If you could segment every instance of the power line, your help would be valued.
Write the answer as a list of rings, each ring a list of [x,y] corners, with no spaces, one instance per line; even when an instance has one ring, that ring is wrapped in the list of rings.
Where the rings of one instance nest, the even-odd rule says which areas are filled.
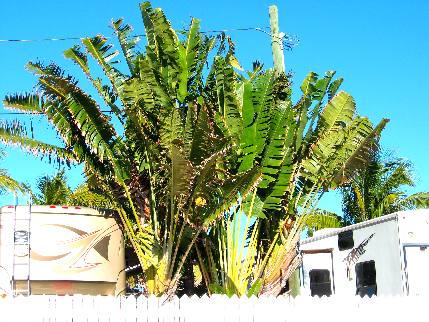
[[[0,112],[0,115],[33,115],[42,116],[46,114],[42,112],[41,112]],[[114,113],[113,111],[109,110],[102,110],[99,112],[104,113]]]
[[[0,43],[26,43],[41,42],[45,42],[52,41],[50,42],[61,41],[68,41],[73,40],[73,41],[85,39],[87,37],[53,37],[51,38],[29,39],[0,39]],[[271,37],[271,33],[267,31],[269,27],[248,27],[244,28],[236,28],[226,29],[212,30],[200,31],[204,34],[217,33],[224,33],[236,31],[256,31],[264,33]],[[283,33],[280,39],[282,41],[286,48],[290,49],[298,43],[297,37],[288,35]],[[137,34],[139,35],[134,35],[134,37],[146,37],[146,34]],[[115,37],[109,36],[105,36],[106,39],[110,39]]]
[[[63,37],[61,38],[51,38],[31,39],[0,39],[0,43],[4,43],[13,42],[17,43],[18,42],[22,42],[26,43],[31,42],[36,42],[53,41],[57,41],[76,40],[81,40],[85,38],[75,37]],[[111,37],[107,37],[105,38],[109,38]]]
[[[57,37],[55,38],[51,38],[29,39],[0,39],[0,43],[15,42],[34,42],[55,41],[80,40],[87,38],[85,37]],[[237,28],[229,29],[213,30],[201,31],[201,33],[217,33],[235,31],[249,31],[254,30],[261,31],[264,29],[270,28],[268,27],[261,28],[259,27],[249,27],[245,28]],[[137,37],[146,37],[146,34],[139,34],[133,36]],[[109,39],[114,37],[109,36],[105,36],[105,38]]]

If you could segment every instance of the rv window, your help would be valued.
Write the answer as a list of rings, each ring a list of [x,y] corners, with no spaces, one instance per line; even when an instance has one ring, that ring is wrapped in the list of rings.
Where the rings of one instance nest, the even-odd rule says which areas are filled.
[[[366,295],[370,297],[373,295],[377,295],[376,272],[375,263],[372,259],[371,261],[361,262],[356,264],[355,268],[356,276],[356,295],[360,295],[362,298]]]
[[[338,234],[338,247],[340,251],[350,249],[352,249],[354,246],[353,231],[351,230],[347,231],[345,231]]]
[[[330,271],[326,269],[312,269],[314,270],[310,270],[309,274],[310,278],[310,282],[311,296],[330,296],[332,293],[331,288]]]

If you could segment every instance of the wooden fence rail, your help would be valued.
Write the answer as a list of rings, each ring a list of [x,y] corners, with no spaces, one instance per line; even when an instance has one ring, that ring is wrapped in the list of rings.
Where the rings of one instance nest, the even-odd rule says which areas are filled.
[[[322,298],[300,297],[295,298],[285,297],[241,298],[235,297],[229,298],[222,295],[215,295],[211,297],[204,296],[200,298],[196,296],[190,297],[175,298],[166,302],[164,298],[150,297],[140,297],[74,296],[37,296],[8,298],[0,299],[0,321],[68,321],[72,322],[85,321],[164,322],[168,321],[183,322],[200,322],[204,321],[233,322],[322,321],[340,322],[365,321],[404,321],[429,321],[429,297],[375,297],[362,299],[358,297],[336,297]]]

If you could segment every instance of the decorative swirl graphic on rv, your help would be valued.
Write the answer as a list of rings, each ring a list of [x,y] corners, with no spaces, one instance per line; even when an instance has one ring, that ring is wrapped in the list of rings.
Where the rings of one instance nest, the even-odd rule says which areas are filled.
[[[351,275],[350,266],[356,264],[358,260],[366,251],[365,247],[373,237],[374,233],[364,240],[356,247],[352,249],[349,253],[343,260],[343,262],[346,262],[347,272],[347,276],[350,280],[351,279]]]
[[[39,251],[31,250],[31,260],[48,262],[53,261],[59,261],[55,268],[56,271],[64,273],[80,272],[88,270],[109,261],[109,252],[108,252],[111,234],[120,228],[115,224],[112,224],[92,232],[87,232],[67,225],[55,224],[45,224],[46,228],[64,229],[77,235],[70,239],[55,241],[45,245],[44,251]]]

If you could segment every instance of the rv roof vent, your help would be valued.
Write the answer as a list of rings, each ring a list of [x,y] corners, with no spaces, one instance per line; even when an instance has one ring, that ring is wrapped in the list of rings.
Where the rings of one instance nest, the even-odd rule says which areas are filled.
[[[349,230],[341,232],[338,235],[338,248],[340,251],[350,249],[354,247],[353,230]]]

